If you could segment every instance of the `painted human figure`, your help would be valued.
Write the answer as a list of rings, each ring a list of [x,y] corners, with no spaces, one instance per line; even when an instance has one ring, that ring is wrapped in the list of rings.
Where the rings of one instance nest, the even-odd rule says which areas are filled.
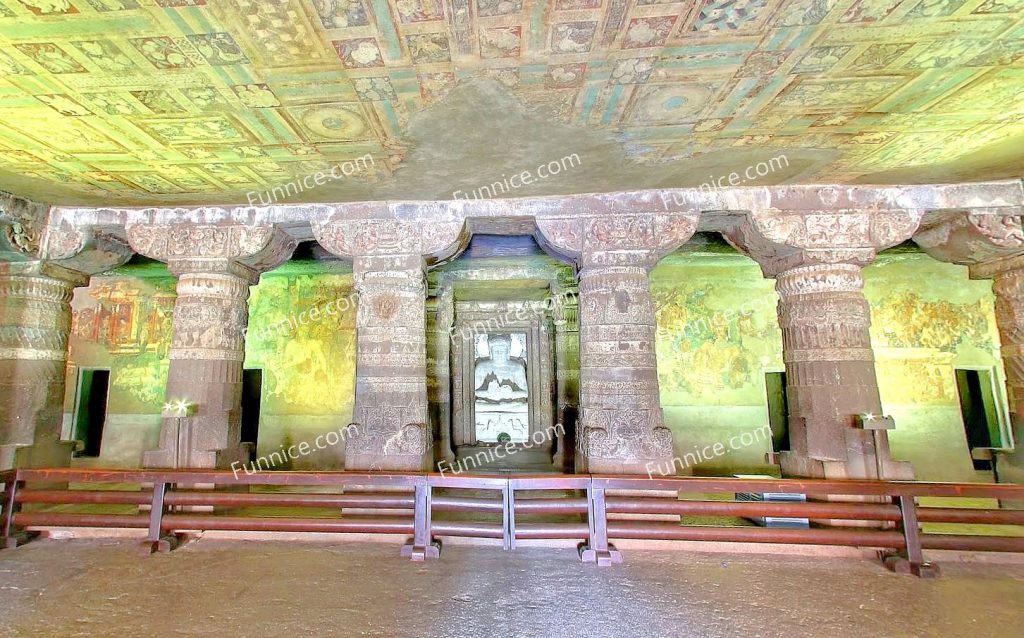
[[[490,334],[488,337],[489,357],[477,360],[475,368],[475,381],[474,385],[476,397],[496,401],[528,398],[527,386],[526,367],[522,360],[510,358],[512,340],[508,334]]]

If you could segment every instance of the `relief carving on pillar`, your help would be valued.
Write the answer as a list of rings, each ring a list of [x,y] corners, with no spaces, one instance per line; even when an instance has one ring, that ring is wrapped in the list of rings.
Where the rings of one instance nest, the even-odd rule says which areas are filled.
[[[541,241],[568,257],[578,259],[584,264],[591,264],[652,266],[659,259],[688,241],[696,230],[699,215],[695,213],[625,213],[612,215],[565,217],[555,216],[539,216],[536,221]]]
[[[233,262],[241,263],[256,273],[273,268],[289,258],[298,243],[277,227],[269,225],[254,225],[235,223],[223,224],[185,223],[164,224],[130,223],[127,227],[128,242],[137,253],[168,263],[176,272],[198,272],[224,270],[213,265],[220,260],[225,268]]]
[[[989,277],[1001,268],[995,262],[1016,257],[1024,254],[1024,209],[1010,209],[976,210],[953,215],[946,215],[937,223],[930,224],[915,235],[914,241],[930,255],[942,261],[977,267],[979,277]]]
[[[446,258],[461,248],[468,240],[464,222],[458,221],[372,219],[368,220],[312,220],[313,235],[321,245],[332,253],[350,258],[361,256],[413,255],[428,257],[428,261]]]
[[[872,209],[861,211],[844,210],[816,212],[773,210],[758,210],[750,212],[723,233],[730,244],[759,263],[767,276],[773,277],[778,273],[806,264],[819,263],[845,263],[863,265],[870,263],[878,251],[903,242],[915,232],[923,216],[923,211],[916,209]]]

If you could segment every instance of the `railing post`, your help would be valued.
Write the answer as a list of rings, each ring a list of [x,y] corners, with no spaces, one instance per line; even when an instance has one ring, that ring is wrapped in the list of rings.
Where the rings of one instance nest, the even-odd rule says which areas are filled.
[[[595,563],[599,566],[609,566],[613,564],[622,562],[621,553],[612,545],[608,543],[607,528],[607,514],[605,504],[605,488],[597,487],[591,482],[587,489],[589,541],[579,547],[581,561]]]
[[[921,537],[914,495],[904,494],[896,496],[900,511],[900,518],[899,525],[904,537],[905,545],[903,551],[885,557],[885,564],[890,570],[903,573],[909,573],[922,578],[935,578],[939,572],[938,567],[929,562],[924,560],[921,542]]]
[[[20,505],[17,501],[17,491],[23,485],[23,481],[18,480],[16,470],[5,475],[5,487],[2,518],[0,522],[0,549],[16,547],[23,540],[13,533],[13,519],[16,512],[20,510]]]
[[[401,556],[409,558],[413,561],[422,561],[428,558],[439,558],[440,550],[440,543],[433,541],[431,530],[431,499],[432,489],[429,479],[426,478],[415,486],[414,513],[414,537],[401,549]]]
[[[171,551],[177,543],[172,541],[172,537],[165,537],[162,533],[162,521],[165,509],[165,497],[170,485],[165,481],[156,481],[153,485],[150,514],[150,520],[147,538],[141,545],[142,553],[147,554],[159,552],[163,553]]]
[[[503,488],[503,528],[504,532],[503,543],[504,550],[514,550],[516,546],[515,533],[515,503],[514,490],[511,479],[507,479]]]

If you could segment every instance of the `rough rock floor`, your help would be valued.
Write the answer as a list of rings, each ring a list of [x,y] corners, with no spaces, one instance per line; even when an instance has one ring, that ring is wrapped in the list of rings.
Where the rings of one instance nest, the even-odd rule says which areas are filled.
[[[930,581],[894,574],[867,560],[629,551],[624,565],[603,569],[579,563],[570,549],[522,548],[510,553],[494,547],[446,546],[440,561],[415,564],[399,558],[397,545],[249,542],[205,539],[193,542],[169,554],[139,557],[133,541],[38,540],[20,548],[0,552],[0,637],[115,637],[119,638],[312,636],[446,637],[774,637],[881,638],[910,636],[967,637],[1024,637],[1024,565],[942,563],[943,577]]]

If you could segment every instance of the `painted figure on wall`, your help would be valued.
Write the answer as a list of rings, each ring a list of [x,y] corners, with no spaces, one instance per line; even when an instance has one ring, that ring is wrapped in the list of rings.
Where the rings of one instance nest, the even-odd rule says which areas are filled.
[[[526,442],[529,434],[529,420],[527,370],[525,359],[525,334],[521,333],[476,335],[476,352],[474,380],[477,441],[494,442],[505,439],[502,435],[508,435],[510,442]]]

